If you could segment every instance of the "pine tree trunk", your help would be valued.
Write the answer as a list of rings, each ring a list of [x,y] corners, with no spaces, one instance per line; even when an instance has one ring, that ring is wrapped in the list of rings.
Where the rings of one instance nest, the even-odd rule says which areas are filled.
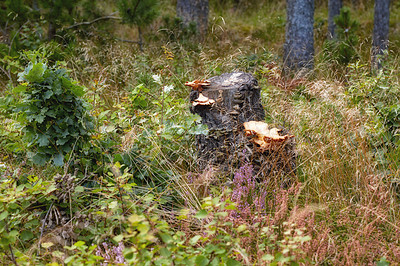
[[[390,10],[390,0],[375,0],[374,25],[373,36],[372,59],[372,66],[375,70],[381,68],[384,55],[385,51],[387,51],[388,47],[389,26]]]
[[[328,13],[329,11],[328,18],[328,38],[331,39],[336,39],[337,35],[335,31],[336,25],[334,21],[334,17],[340,15],[340,10],[342,7],[342,0],[329,0],[328,5]]]
[[[181,18],[185,26],[189,26],[190,23],[195,23],[197,32],[201,40],[204,40],[207,32],[208,26],[209,2],[208,0],[177,0],[176,13],[177,11],[177,17]]]
[[[55,36],[56,32],[56,27],[55,23],[54,23],[50,21],[49,22],[47,36],[49,41],[53,40]]]
[[[302,70],[308,70],[313,68],[314,46],[313,26],[314,22],[314,0],[287,0],[287,17],[285,38],[284,51],[284,65],[285,73]]]
[[[261,104],[260,88],[256,79],[250,74],[242,72],[235,72],[233,73],[227,73],[209,79],[210,85],[204,88],[201,94],[215,102],[210,105],[198,105],[194,106],[193,102],[198,98],[200,93],[196,90],[191,90],[190,97],[192,103],[191,112],[200,115],[202,119],[202,123],[208,126],[209,131],[207,135],[197,135],[196,139],[199,156],[198,162],[199,168],[203,170],[209,167],[215,167],[222,173],[232,174],[241,166],[246,163],[252,163],[254,174],[260,180],[264,180],[273,176],[280,176],[282,184],[288,185],[295,170],[295,160],[294,143],[293,139],[289,140],[279,151],[258,151],[256,145],[248,139],[244,131],[244,122],[255,121],[263,121],[265,116],[264,110]],[[283,129],[281,134],[287,134],[287,131]]]

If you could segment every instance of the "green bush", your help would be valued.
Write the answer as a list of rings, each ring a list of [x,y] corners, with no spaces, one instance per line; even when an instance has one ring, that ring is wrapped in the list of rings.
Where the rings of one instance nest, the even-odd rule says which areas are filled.
[[[21,95],[14,109],[16,113],[26,139],[30,150],[28,155],[34,163],[42,165],[51,160],[58,166],[63,165],[65,156],[72,151],[79,153],[85,144],[89,139],[93,126],[92,120],[88,113],[89,106],[82,98],[85,92],[83,88],[69,78],[67,70],[58,66],[50,67],[42,60],[38,60],[38,53],[29,56],[30,62],[25,71],[19,74],[20,85],[14,88],[14,92]]]

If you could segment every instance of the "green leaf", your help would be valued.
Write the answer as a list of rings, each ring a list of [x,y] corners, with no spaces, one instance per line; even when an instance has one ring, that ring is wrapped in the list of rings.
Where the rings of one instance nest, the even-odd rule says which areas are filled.
[[[387,258],[383,257],[376,263],[376,266],[388,266],[391,264],[385,259]]]
[[[47,157],[41,154],[37,153],[33,155],[32,160],[33,163],[39,165],[44,165],[48,159]]]
[[[207,217],[208,214],[206,210],[202,209],[203,210],[198,211],[196,215],[194,216],[199,219],[203,219]]]
[[[124,237],[121,233],[120,235],[118,235],[114,237],[113,236],[113,240],[117,242],[118,243],[122,241]]]
[[[82,186],[76,186],[75,188],[75,192],[80,193],[85,191],[85,188]]]
[[[8,217],[8,213],[9,215],[8,211],[5,211],[1,213],[0,216],[0,221],[3,220]]]
[[[47,67],[44,63],[38,62],[40,63],[32,64],[34,63],[29,63],[28,67],[25,70],[25,71],[19,74],[19,81],[26,81],[31,83],[35,83],[33,82],[39,83],[43,81],[44,79],[44,77],[43,76],[47,68]]]
[[[231,258],[228,258],[227,262],[226,263],[227,266],[241,266],[241,263]]]
[[[37,122],[41,124],[42,123],[43,123],[45,116],[46,115],[41,114],[37,114],[39,115],[34,116],[34,118]]]
[[[273,261],[275,257],[270,254],[267,254],[262,256],[262,260],[267,261]]]
[[[196,244],[201,237],[200,235],[198,235],[194,236],[194,237],[190,239],[189,244],[193,246],[193,245],[197,245]]]
[[[171,256],[172,253],[166,248],[161,248],[160,251],[160,253],[162,256],[167,258]]]
[[[13,92],[15,93],[19,93],[24,92],[27,90],[27,86],[22,84],[18,86],[13,88]]]
[[[73,246],[77,247],[81,247],[85,245],[85,242],[83,241],[77,241]]]
[[[209,261],[206,257],[202,255],[198,255],[195,260],[195,262],[196,266],[204,266],[208,265]]]
[[[48,90],[44,93],[43,98],[44,99],[46,99],[44,100],[48,99],[54,94],[52,90]]]
[[[173,242],[173,240],[171,236],[167,234],[163,233],[161,233],[159,234],[164,243],[168,244]]]
[[[49,136],[44,134],[40,135],[39,136],[38,141],[39,147],[41,147],[48,146],[49,144]]]
[[[59,154],[56,154],[53,158],[54,165],[58,166],[62,166],[64,163],[64,156],[62,154],[58,153]]]

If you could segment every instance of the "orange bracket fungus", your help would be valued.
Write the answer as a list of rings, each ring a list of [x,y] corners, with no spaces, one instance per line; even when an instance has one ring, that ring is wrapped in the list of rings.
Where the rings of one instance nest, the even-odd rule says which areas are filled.
[[[269,129],[267,124],[263,122],[259,121],[250,121],[243,124],[245,129],[246,135],[250,136],[254,136],[252,142],[257,145],[260,152],[264,152],[270,150],[277,150],[281,148],[287,139],[294,137],[293,135],[285,135],[283,136],[279,135],[280,129],[275,128]]]
[[[208,86],[210,85],[210,81],[206,80],[195,80],[191,82],[186,82],[185,85],[190,87],[194,90],[201,92],[204,90],[203,86]]]

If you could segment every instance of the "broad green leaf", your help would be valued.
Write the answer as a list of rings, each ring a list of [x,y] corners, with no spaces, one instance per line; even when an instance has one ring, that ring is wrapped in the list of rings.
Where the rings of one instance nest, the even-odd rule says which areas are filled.
[[[199,219],[203,219],[207,217],[208,214],[206,210],[202,209],[203,210],[198,211],[196,215],[194,216]]]
[[[118,235],[114,237],[113,236],[113,240],[117,242],[118,243],[122,241],[124,237],[121,233],[120,235]]]
[[[58,153],[59,154],[56,154],[53,158],[54,165],[58,166],[62,166],[64,163],[64,156],[62,154]]]
[[[274,256],[271,255],[271,254],[267,254],[262,256],[262,260],[267,261],[273,261],[274,260]]]
[[[85,242],[83,241],[77,241],[73,246],[77,247],[81,247],[85,245]]]
[[[161,233],[159,234],[164,243],[169,244],[173,242],[173,241],[172,237],[168,234],[164,233]]]
[[[197,244],[198,240],[202,237],[199,235],[198,235],[194,236],[194,237],[190,239],[189,244],[191,245],[193,245]]]
[[[195,260],[195,262],[196,266],[204,266],[208,265],[209,261],[206,257],[202,255],[198,255]]]
[[[170,251],[166,248],[161,248],[160,251],[160,253],[162,256],[167,258],[171,256],[171,251]]]
[[[243,265],[239,262],[231,258],[228,258],[227,262],[226,263],[227,266],[240,266]]]
[[[19,79],[21,81],[26,81],[32,83],[39,83],[43,81],[44,79],[44,77],[43,76],[47,68],[47,66],[43,63],[40,62],[35,64],[29,63],[29,65],[28,66],[22,74]]]
[[[50,98],[54,93],[52,90],[48,90],[44,93],[43,98],[44,100],[45,98],[45,100]]]
[[[82,186],[76,186],[75,188],[75,192],[80,193],[85,191],[85,188]]]
[[[48,159],[49,158],[45,158],[47,157],[41,154],[37,153],[33,155],[32,159],[33,163],[37,164],[38,165],[44,165]]]
[[[19,93],[24,92],[27,90],[26,82],[25,84],[22,84],[18,86],[13,88],[13,92],[15,93]]]
[[[5,211],[1,213],[0,216],[0,221],[3,220],[8,217],[8,213],[9,215],[8,211]]]
[[[48,146],[50,142],[49,141],[49,136],[47,135],[43,134],[39,136],[38,141],[39,147]]]

